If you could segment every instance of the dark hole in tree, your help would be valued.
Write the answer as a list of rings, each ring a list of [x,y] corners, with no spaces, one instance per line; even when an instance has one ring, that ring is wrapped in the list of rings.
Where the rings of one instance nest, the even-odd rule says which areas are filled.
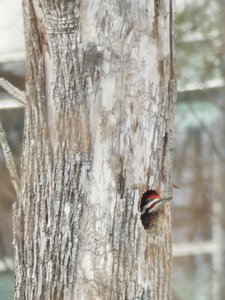
[[[160,196],[158,192],[152,189],[148,190],[144,193],[143,193],[140,204],[141,219],[143,227],[146,229],[150,228],[152,222],[151,222],[154,218],[155,213],[151,213],[150,211],[152,207],[153,209],[154,204],[156,204],[155,200],[160,198]]]

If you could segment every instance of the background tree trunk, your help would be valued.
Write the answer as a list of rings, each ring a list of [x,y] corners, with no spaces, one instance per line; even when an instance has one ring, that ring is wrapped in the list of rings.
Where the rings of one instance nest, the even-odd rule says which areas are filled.
[[[141,194],[150,188],[160,188],[165,196],[171,195],[170,174],[175,100],[173,62],[173,15],[172,0],[138,1],[98,0],[94,1],[24,0],[25,32],[27,60],[25,132],[21,174],[22,178],[21,195],[14,213],[16,264],[16,280],[15,299],[43,299],[47,300],[76,299],[94,300],[133,299],[171,299],[170,275],[171,253],[171,224],[170,209],[168,203],[158,215],[150,230],[143,230],[138,209]]]

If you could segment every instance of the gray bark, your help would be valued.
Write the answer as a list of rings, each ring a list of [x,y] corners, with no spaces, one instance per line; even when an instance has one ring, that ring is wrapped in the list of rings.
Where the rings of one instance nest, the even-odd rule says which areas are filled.
[[[170,273],[171,261],[171,221],[170,208],[168,203],[157,215],[150,229],[145,231],[140,220],[139,203],[142,193],[150,188],[161,189],[163,197],[172,195],[170,178],[173,141],[173,130],[175,98],[173,63],[173,14],[172,1],[164,0],[119,1],[115,0],[78,1],[23,0],[27,63],[26,94],[27,98],[23,155],[22,162],[21,195],[14,213],[16,265],[16,280],[15,299],[46,299],[50,300],[73,299],[107,300],[112,299],[171,299]]]

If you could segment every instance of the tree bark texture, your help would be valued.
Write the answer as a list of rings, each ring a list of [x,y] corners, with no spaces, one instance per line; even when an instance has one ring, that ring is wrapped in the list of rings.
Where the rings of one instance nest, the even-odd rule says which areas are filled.
[[[72,300],[161,299],[171,299],[170,273],[171,261],[171,223],[170,208],[168,204],[157,214],[154,224],[145,231],[140,220],[139,203],[142,193],[151,188],[161,189],[163,196],[171,196],[170,174],[172,157],[175,96],[173,62],[173,13],[172,0],[139,1],[133,0],[98,0],[92,1],[70,0],[23,0],[27,63],[25,124],[24,143],[21,173],[21,195],[14,212],[16,267],[16,278],[15,299]]]

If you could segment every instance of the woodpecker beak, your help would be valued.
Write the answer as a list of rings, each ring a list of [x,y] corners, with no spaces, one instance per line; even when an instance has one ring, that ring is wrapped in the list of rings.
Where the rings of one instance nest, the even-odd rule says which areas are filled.
[[[155,201],[152,202],[152,204],[151,202],[148,210],[148,214],[150,214],[159,210],[160,207],[166,202],[171,200],[172,198],[173,197],[168,197],[166,198],[160,198]]]
[[[157,201],[160,202],[166,202],[172,200],[172,197],[168,197],[166,198],[161,198]]]
[[[170,197],[166,198],[159,198],[153,199],[145,204],[141,212],[141,215],[145,214],[147,211],[149,215],[150,213],[153,212],[154,212],[158,210],[160,206],[161,206],[166,202],[171,200],[172,198],[173,197]]]
[[[142,224],[146,230],[150,225],[151,215],[158,211],[161,206],[163,206],[164,203],[171,200],[173,198],[171,197],[161,198],[159,193],[157,191],[153,190],[149,190],[142,195],[140,208],[141,214],[141,218]]]

